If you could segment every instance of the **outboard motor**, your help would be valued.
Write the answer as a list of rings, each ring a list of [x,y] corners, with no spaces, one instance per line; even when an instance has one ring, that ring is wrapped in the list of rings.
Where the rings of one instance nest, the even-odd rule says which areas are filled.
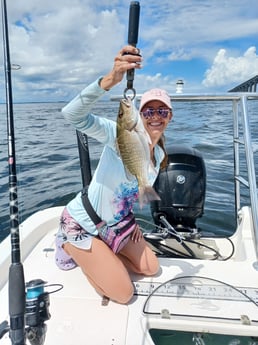
[[[165,218],[177,232],[196,232],[196,219],[202,216],[204,211],[204,206],[206,187],[206,171],[204,161],[199,151],[195,149],[184,146],[176,145],[168,149],[168,163],[166,168],[161,170],[155,182],[154,187],[161,199],[160,201],[152,201],[150,207],[155,224],[164,226],[164,222],[161,222],[161,218]]]

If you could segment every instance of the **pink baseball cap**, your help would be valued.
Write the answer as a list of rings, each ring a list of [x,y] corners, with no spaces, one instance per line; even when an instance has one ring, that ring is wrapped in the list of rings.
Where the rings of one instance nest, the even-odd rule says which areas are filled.
[[[171,102],[170,97],[166,91],[162,89],[156,88],[154,89],[152,89],[144,93],[141,98],[139,109],[141,112],[141,110],[144,106],[144,105],[150,101],[156,100],[160,101],[165,104],[168,108],[172,109],[172,106]]]

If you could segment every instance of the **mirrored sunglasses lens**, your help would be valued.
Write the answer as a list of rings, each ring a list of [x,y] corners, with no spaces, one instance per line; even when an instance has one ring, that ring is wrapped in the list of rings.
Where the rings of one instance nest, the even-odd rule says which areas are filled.
[[[149,108],[147,109],[143,112],[142,113],[144,117],[144,118],[149,119],[147,118],[153,117],[154,113],[154,109]]]
[[[160,116],[164,118],[166,118],[168,116],[169,112],[169,110],[168,109],[164,109],[160,108],[161,109],[157,109],[159,110],[157,111]]]
[[[149,116],[148,113],[149,112],[145,111],[143,112],[142,113],[143,116],[146,120]]]

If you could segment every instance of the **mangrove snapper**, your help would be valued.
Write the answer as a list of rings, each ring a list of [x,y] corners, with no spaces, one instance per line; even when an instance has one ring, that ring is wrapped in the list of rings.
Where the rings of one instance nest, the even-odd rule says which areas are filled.
[[[126,171],[135,176],[138,182],[139,194],[139,202],[141,209],[144,204],[153,200],[160,200],[158,195],[148,181],[148,172],[150,168],[154,169],[151,162],[150,155],[150,147],[149,149],[150,138],[144,127],[140,116],[131,99],[121,99],[117,121],[117,144],[120,155],[126,170]]]

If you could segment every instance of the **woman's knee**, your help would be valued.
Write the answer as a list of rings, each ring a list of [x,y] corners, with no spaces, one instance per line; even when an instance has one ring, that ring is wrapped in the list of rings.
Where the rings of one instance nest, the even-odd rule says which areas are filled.
[[[160,269],[160,265],[157,257],[155,255],[145,263],[141,269],[142,273],[147,276],[152,276],[158,273],[159,269]]]
[[[115,301],[121,304],[126,304],[132,299],[134,292],[134,288],[132,284],[129,285],[131,286],[129,286],[118,294],[112,298]]]

